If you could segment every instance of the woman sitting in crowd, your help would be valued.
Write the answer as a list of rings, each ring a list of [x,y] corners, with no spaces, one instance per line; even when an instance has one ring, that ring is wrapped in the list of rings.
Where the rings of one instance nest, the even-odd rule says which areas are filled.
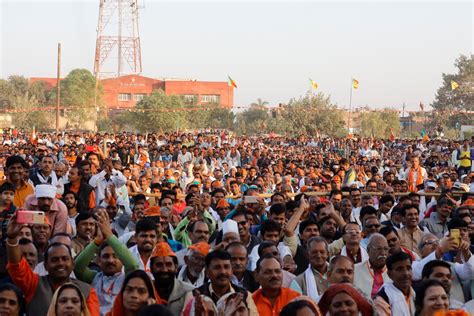
[[[123,283],[123,285],[119,294],[116,298],[111,311],[106,315],[111,316],[137,316],[141,308],[147,305],[157,304],[161,304],[161,301],[155,293],[152,282],[147,273],[142,270],[137,270],[127,275]]]
[[[47,316],[89,316],[90,314],[86,302],[85,298],[81,291],[77,286],[72,283],[65,283],[56,290],[49,308]]]

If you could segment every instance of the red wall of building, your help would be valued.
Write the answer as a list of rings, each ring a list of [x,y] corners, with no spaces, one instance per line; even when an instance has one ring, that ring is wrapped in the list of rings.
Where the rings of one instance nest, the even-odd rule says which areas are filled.
[[[103,99],[108,108],[130,108],[135,106],[137,102],[133,100],[133,94],[141,94],[150,95],[154,89],[154,85],[160,82],[159,80],[136,75],[129,75],[120,77],[101,80],[101,84],[103,88]],[[129,101],[119,101],[119,93],[127,93],[132,95],[132,99]]]
[[[133,95],[139,94],[150,95],[154,90],[161,89],[168,95],[196,95],[198,99],[198,104],[207,104],[203,100],[203,96],[208,95],[219,95],[219,105],[231,108],[233,105],[233,87],[229,87],[227,82],[209,82],[189,80],[168,80],[164,81],[137,75],[128,75],[123,77],[104,79],[100,81],[103,89],[103,100],[109,109],[124,109],[134,107],[138,101],[134,100]],[[40,81],[45,82],[47,89],[52,89],[55,85],[56,79],[52,78],[30,78],[31,82]],[[119,94],[131,94],[131,100],[123,101],[119,101]]]
[[[44,86],[46,91],[53,90],[51,89],[56,88],[57,78],[53,78],[37,77],[33,77],[29,79],[30,83],[41,82],[43,82]],[[60,78],[61,81],[64,78]]]
[[[164,90],[167,95],[199,95],[198,104],[205,104],[202,100],[202,95],[219,95],[220,99],[219,105],[227,107],[233,107],[233,87],[230,87],[227,82],[213,82],[191,81],[164,81]]]

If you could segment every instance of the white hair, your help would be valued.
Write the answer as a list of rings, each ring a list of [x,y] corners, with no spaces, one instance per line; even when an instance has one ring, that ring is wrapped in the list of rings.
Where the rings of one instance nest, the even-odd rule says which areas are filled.
[[[386,240],[385,236],[379,233],[375,233],[371,234],[368,240],[367,247],[367,249],[370,248],[373,243],[378,239],[382,239]]]

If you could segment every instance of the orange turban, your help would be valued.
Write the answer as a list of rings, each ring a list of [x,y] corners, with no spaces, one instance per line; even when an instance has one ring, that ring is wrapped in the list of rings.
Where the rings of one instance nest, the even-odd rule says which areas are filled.
[[[206,255],[208,254],[210,249],[210,245],[208,243],[202,242],[198,242],[198,243],[188,246],[188,248],[198,252],[199,253],[204,256],[208,256]]]
[[[216,182],[215,180],[212,184],[212,187],[217,188],[222,188],[223,186],[221,181],[216,180]]]
[[[217,204],[216,208],[218,209],[221,208],[230,208],[230,206],[226,200],[225,199],[221,199]]]
[[[153,205],[144,211],[144,216],[146,217],[159,216],[161,215],[160,211],[160,207],[156,205]]]
[[[156,257],[163,257],[172,256],[176,257],[176,255],[172,250],[168,243],[166,242],[161,242],[157,243],[154,249],[152,255],[151,253],[150,259]]]
[[[464,203],[464,204],[461,205],[463,206],[474,206],[474,199],[470,198],[468,198]]]
[[[50,226],[52,228],[53,227],[47,216],[45,214],[44,220],[44,224],[46,224]]]

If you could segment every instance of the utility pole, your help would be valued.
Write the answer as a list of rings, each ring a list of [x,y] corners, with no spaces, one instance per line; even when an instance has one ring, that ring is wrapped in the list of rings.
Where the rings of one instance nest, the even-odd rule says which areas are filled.
[[[353,78],[351,78],[351,85],[350,96],[349,109],[348,120],[347,125],[348,133],[351,134],[350,127],[351,129],[351,124],[352,106],[352,98],[353,82]]]
[[[60,133],[59,132],[59,117],[60,99],[60,66],[61,58],[60,60],[61,54],[61,45],[62,44],[58,43],[58,51],[57,70],[57,83],[56,110],[56,134]]]
[[[407,122],[409,126],[409,121],[408,123],[406,119],[405,121],[405,102],[403,102],[402,111],[402,122],[404,122],[403,124],[403,128],[402,128],[403,130],[407,128]]]

